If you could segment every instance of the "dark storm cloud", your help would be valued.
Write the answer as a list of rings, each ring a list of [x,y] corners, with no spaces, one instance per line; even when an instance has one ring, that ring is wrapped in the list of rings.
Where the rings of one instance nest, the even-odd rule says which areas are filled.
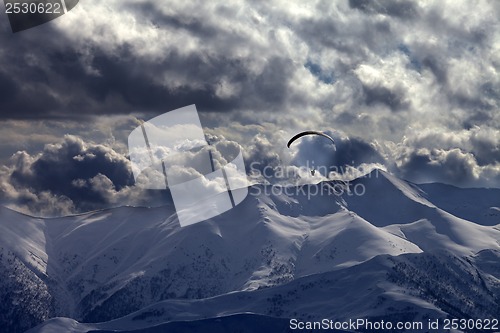
[[[296,32],[301,38],[306,43],[315,51],[330,50],[334,50],[338,52],[349,56],[349,64],[342,60],[335,64],[336,70],[345,73],[352,69],[353,63],[358,63],[368,57],[366,46],[375,50],[383,48],[396,41],[390,39],[392,32],[390,22],[365,20],[357,22],[355,26],[350,26],[350,22],[344,22],[338,18],[318,16],[320,17],[302,19],[295,25]]]
[[[500,132],[496,129],[476,127],[454,133],[437,132],[430,130],[422,131],[417,137],[406,140],[397,147],[392,147],[389,159],[395,162],[390,170],[403,177],[415,182],[441,182],[463,186],[477,186],[500,187]]]
[[[418,7],[415,3],[407,1],[401,0],[349,0],[349,6],[354,9],[358,9],[366,13],[371,14],[383,14],[403,19],[415,19],[418,15]]]
[[[139,14],[138,16],[141,20],[150,21],[155,26],[159,28],[170,28],[176,30],[184,30],[195,36],[202,38],[212,38],[219,34],[225,34],[226,31],[208,23],[207,22],[195,19],[187,13],[178,13],[177,15],[167,14],[160,9],[157,4],[144,2],[145,3],[133,3],[127,5],[131,10]]]
[[[92,67],[99,71],[100,76],[86,76],[81,78],[84,90],[95,100],[103,102],[112,95],[119,96],[125,103],[129,110],[140,109],[144,111],[149,110],[156,112],[175,109],[190,104],[197,104],[200,110],[207,109],[225,111],[233,104],[234,100],[223,100],[217,97],[214,90],[215,85],[212,81],[216,79],[216,73],[218,69],[227,71],[235,69],[237,72],[238,66],[222,59],[203,59],[196,55],[183,57],[174,51],[165,57],[160,64],[153,64],[139,61],[127,50],[123,50],[121,54],[111,56],[103,54],[94,57]],[[178,71],[182,71],[195,82],[204,82],[202,87],[194,87],[187,85],[171,89],[161,84],[159,78],[153,75],[157,73],[166,72],[175,77]],[[112,112],[112,110],[102,110],[106,112]]]
[[[367,85],[362,85],[362,89],[366,105],[371,106],[379,104],[383,104],[389,108],[393,111],[398,111],[406,109],[410,106],[404,92],[394,90],[394,91],[382,86],[375,86],[371,87]]]
[[[468,130],[474,127],[475,126],[486,125],[490,122],[493,121],[494,115],[491,113],[495,112],[493,110],[489,111],[483,110],[478,110],[472,114],[467,116],[462,122],[462,126],[463,128]]]
[[[384,164],[385,160],[373,146],[363,140],[359,138],[346,138],[341,140],[337,145],[337,150],[335,160],[335,164],[340,167],[348,165],[359,165],[363,163],[379,163]]]
[[[313,19],[312,17],[301,21],[298,26],[299,30],[298,31],[305,41],[316,44],[316,46],[327,47],[334,48],[346,52],[350,52],[353,50],[348,45],[342,44],[338,36],[340,33],[338,24],[336,20],[325,18]]]
[[[459,148],[446,151],[433,149],[434,150],[418,150],[414,151],[408,155],[399,169],[402,176],[407,179],[420,183],[433,181],[465,186],[469,186],[477,181],[477,177],[474,173],[475,161],[473,155],[462,152]]]
[[[116,114],[134,112],[159,113],[196,103],[199,110],[220,112],[235,111],[243,108],[257,110],[276,110],[281,108],[286,101],[288,80],[293,73],[288,60],[275,57],[269,59],[260,72],[252,72],[244,60],[221,57],[207,56],[200,53],[180,54],[175,48],[162,56],[161,60],[151,61],[139,58],[130,50],[130,46],[124,45],[116,52],[112,54],[102,51],[96,44],[90,62],[85,63],[82,59],[84,55],[68,46],[57,45],[45,48],[38,42],[32,40],[29,49],[20,44],[2,61],[18,64],[13,68],[6,68],[6,73],[0,73],[0,104],[1,108],[0,117],[4,119],[35,118],[72,118],[95,114]],[[219,91],[222,79],[240,87],[236,93],[228,96],[220,96]],[[174,78],[186,77],[186,83],[172,88],[162,81],[164,77]],[[30,58],[22,57],[15,59],[17,54],[28,54],[33,53]],[[57,91],[59,96],[55,97],[53,91]],[[87,70],[86,66],[92,67],[92,71]]]
[[[32,156],[25,152],[18,152],[11,158],[10,165],[0,171],[0,199],[3,204],[9,204],[20,209],[34,214],[49,215],[65,214],[104,208],[111,206],[127,204],[134,205],[152,205],[161,204],[167,195],[164,191],[149,191],[134,187],[134,181],[130,166],[130,161],[124,156],[104,145],[86,143],[74,136],[66,136],[60,143],[47,145],[41,153]]]
[[[93,201],[98,202],[105,199],[99,193],[93,193],[73,184],[79,180],[86,181],[93,178],[99,174],[106,176],[118,191],[124,187],[133,184],[133,179],[130,170],[128,160],[103,145],[96,145],[86,146],[82,140],[72,136],[66,136],[63,142],[57,145],[48,145],[28,168],[14,171],[11,175],[11,180],[17,185],[30,187],[37,191],[49,191],[58,195],[65,195],[72,199],[80,201]]]
[[[53,111],[63,107],[62,103],[55,95],[61,93],[69,88],[67,78],[61,78],[66,89],[61,89],[60,85],[56,83],[52,74],[54,64],[50,60],[51,53],[58,47],[60,40],[64,46],[64,36],[60,36],[58,31],[49,26],[34,29],[32,34],[21,33],[9,35],[4,32],[0,34],[0,61],[2,69],[0,73],[0,119],[22,119],[45,118],[53,116]],[[45,34],[55,37],[47,39]]]
[[[356,115],[349,112],[343,112],[339,114],[338,114],[335,119],[336,123],[341,124],[350,125],[357,121],[358,117]]]
[[[198,55],[181,56],[178,52],[174,51],[164,57],[161,63],[157,64],[145,63],[138,65],[136,59],[126,51],[113,58],[103,55],[94,58],[93,67],[99,71],[102,75],[94,77],[81,78],[85,85],[85,89],[97,100],[103,101],[112,94],[117,94],[132,108],[145,110],[149,109],[157,112],[174,109],[191,104],[197,104],[199,111],[213,111],[217,112],[234,111],[243,108],[249,108],[259,110],[280,107],[284,102],[286,95],[286,85],[291,74],[284,59],[274,58],[270,59],[264,67],[262,72],[253,74],[247,69],[244,62],[232,59],[203,57]],[[173,76],[186,76],[195,83],[202,82],[202,87],[195,87],[188,84],[174,88],[166,87],[158,82],[153,73],[163,73]],[[226,98],[217,96],[217,89],[222,76],[226,76],[231,83],[240,84],[242,88],[238,94]]]
[[[260,96],[265,105],[269,107],[276,107],[276,105],[283,105],[284,102],[287,95],[287,87],[286,83],[289,79],[291,75],[290,66],[291,68],[291,62],[287,60],[278,58],[274,58],[270,60],[261,74],[255,78],[252,87],[249,93],[254,93],[259,96]]]
[[[498,137],[493,137],[482,135],[476,134],[471,136],[470,141],[472,147],[472,152],[479,166],[493,165],[497,163],[500,164],[500,142],[498,141]]]
[[[182,45],[173,45],[164,52],[151,57],[138,55],[137,46],[126,42],[119,43],[111,51],[108,46],[88,39],[83,46],[74,43],[66,33],[51,26],[43,26],[14,36],[0,35],[1,63],[9,64],[0,75],[0,115],[0,119],[75,118],[91,115],[125,114],[135,112],[156,114],[195,103],[200,111],[224,112],[245,109],[270,111],[281,109],[286,101],[288,83],[294,72],[291,60],[270,55],[259,69],[252,67],[251,59],[238,56],[225,55],[223,47],[248,43],[244,38],[228,30],[198,19],[190,13],[165,14],[152,3],[143,3],[123,6],[134,12],[139,23],[146,26],[151,22],[158,27],[160,33],[175,33],[182,30],[191,39],[201,38],[203,44],[217,43],[217,39],[225,38],[222,49],[211,52],[197,51],[183,52]],[[234,90],[227,93],[223,84]],[[218,11],[228,10],[221,6]]]
[[[443,60],[436,57],[432,55],[429,55],[422,59],[421,63],[423,67],[428,69],[432,72],[436,79],[440,84],[446,84],[448,80],[447,70],[446,65]]]
[[[0,72],[0,107],[4,107],[6,105],[13,102],[16,98],[16,96],[19,92],[19,88],[15,82],[15,81],[10,78],[9,76],[2,72]]]

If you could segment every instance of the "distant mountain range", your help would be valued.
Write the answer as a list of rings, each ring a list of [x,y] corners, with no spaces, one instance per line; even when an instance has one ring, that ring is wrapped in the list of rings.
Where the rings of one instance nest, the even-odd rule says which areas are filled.
[[[500,318],[500,189],[463,189],[441,184],[415,185],[378,170],[350,183],[364,190],[363,195],[319,193],[313,187],[333,188],[337,184],[329,182],[281,191],[261,185],[252,186],[248,197],[237,207],[213,219],[184,228],[179,227],[173,204],[157,208],[123,207],[58,218],[35,218],[4,208],[0,208],[0,326],[12,332],[117,332],[289,332],[289,320],[316,321],[326,318],[339,321],[360,318],[376,320],[427,322],[437,318]]]

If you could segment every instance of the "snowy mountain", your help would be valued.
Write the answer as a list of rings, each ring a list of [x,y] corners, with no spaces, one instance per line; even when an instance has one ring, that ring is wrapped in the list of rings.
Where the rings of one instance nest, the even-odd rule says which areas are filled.
[[[333,182],[308,185],[298,188],[274,188],[256,185],[249,189],[250,195],[237,207],[208,221],[181,229],[172,205],[155,208],[124,207],[59,218],[45,219],[30,217],[5,208],[0,208],[0,266],[1,327],[7,327],[9,332],[63,332],[111,331],[126,332],[202,331],[233,332],[236,328],[242,332],[288,331],[290,317],[305,320],[364,318],[425,321],[429,318],[500,318],[500,189],[462,189],[440,184],[415,185],[378,170],[350,183],[364,188],[363,196],[347,191],[340,195],[326,191],[318,193],[318,187],[329,189],[337,185]]]

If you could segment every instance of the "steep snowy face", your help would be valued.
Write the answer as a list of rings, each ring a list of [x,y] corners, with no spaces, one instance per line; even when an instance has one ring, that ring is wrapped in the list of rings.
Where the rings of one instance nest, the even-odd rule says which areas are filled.
[[[500,225],[479,225],[474,219],[466,220],[440,208],[432,185],[426,185],[426,190],[381,171],[377,171],[353,181],[350,185],[364,188],[362,194],[328,191],[336,182],[307,185],[297,188],[282,188],[258,185],[249,188],[250,195],[237,207],[208,221],[181,228],[172,205],[156,208],[124,207],[53,219],[32,218],[4,208],[0,208],[0,223],[3,273],[1,295],[19,304],[15,313],[10,312],[10,318],[26,316],[25,327],[18,327],[14,319],[4,324],[21,331],[54,316],[64,316],[87,322],[97,322],[115,319],[162,301],[170,302],[171,316],[158,316],[159,321],[186,320],[182,313],[207,313],[193,318],[200,319],[227,314],[250,312],[273,316],[290,316],[293,312],[274,313],[267,301],[279,293],[293,293],[301,286],[313,285],[316,296],[306,300],[314,315],[331,315],[320,311],[327,303],[335,307],[338,316],[347,316],[351,308],[339,308],[348,293],[360,293],[360,314],[381,315],[391,306],[368,303],[362,306],[365,300],[380,297],[410,304],[413,312],[423,314],[425,309],[434,308],[434,313],[450,313],[434,301],[416,292],[410,296],[405,292],[424,282],[425,277],[436,279],[431,272],[426,275],[420,271],[427,265],[448,265],[445,258],[458,258],[460,263],[444,269],[440,274],[451,274],[455,271],[466,272],[475,281],[484,280],[488,290],[496,290],[498,298],[498,271],[493,267],[500,249]],[[480,191],[483,202],[494,203],[495,190]],[[226,303],[214,305],[213,311],[203,310],[207,299],[213,297]],[[483,215],[483,210],[476,207],[459,211],[464,216]],[[456,195],[458,206],[467,202],[467,196]],[[458,287],[457,296],[465,293],[466,281]],[[322,283],[335,280],[336,288],[330,289]],[[370,286],[362,292],[359,284],[367,282]],[[248,304],[232,294],[251,299]],[[190,310],[185,312],[180,304],[188,304]]]

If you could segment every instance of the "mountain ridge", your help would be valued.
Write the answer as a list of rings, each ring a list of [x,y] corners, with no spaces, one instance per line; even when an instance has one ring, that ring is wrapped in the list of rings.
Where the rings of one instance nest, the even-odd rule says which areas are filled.
[[[185,228],[179,226],[172,205],[153,208],[122,207],[57,218],[43,219],[28,216],[0,207],[0,242],[2,246],[2,263],[5,267],[4,284],[0,284],[0,294],[18,303],[21,296],[26,299],[45,298],[41,305],[34,308],[28,303],[20,307],[19,315],[28,316],[27,325],[19,328],[12,318],[4,318],[4,324],[11,327],[11,331],[22,331],[54,316],[63,316],[86,322],[103,322],[122,317],[161,302],[193,302],[197,304],[214,298],[232,300],[234,304],[215,316],[236,314],[239,308],[267,316],[277,316],[269,305],[275,294],[258,299],[263,290],[281,290],[286,294],[298,288],[303,279],[321,279],[321,274],[346,274],[342,288],[333,290],[317,282],[313,282],[318,297],[301,301],[311,304],[310,315],[322,314],[314,309],[315,304],[340,305],[322,298],[320,290],[346,298],[345,292],[356,293],[358,288],[349,284],[355,278],[347,273],[358,267],[369,275],[379,270],[383,271],[373,287],[382,294],[360,294],[358,300],[375,300],[382,296],[390,305],[367,302],[375,307],[357,315],[382,316],[391,307],[401,308],[405,304],[421,304],[412,308],[421,317],[429,306],[436,307],[432,315],[450,315],[454,309],[442,310],[439,300],[427,299],[428,295],[408,295],[420,281],[409,283],[414,279],[425,276],[420,258],[427,264],[468,259],[473,265],[459,264],[456,269],[471,277],[470,283],[486,282],[474,292],[465,290],[462,282],[456,293],[472,299],[479,305],[498,296],[498,275],[489,262],[498,258],[500,231],[498,225],[482,225],[453,216],[425,198],[426,192],[415,185],[383,172],[378,178],[360,177],[349,185],[364,184],[366,192],[361,196],[328,193],[312,196],[305,190],[317,186],[334,186],[335,182],[307,185],[304,190],[291,193],[255,191],[235,208],[213,219]],[[236,306],[235,294],[249,293],[261,307]],[[25,272],[15,285],[9,275],[12,271]],[[434,293],[446,293],[445,288],[425,286]],[[495,291],[493,296],[484,296],[484,300],[473,295],[488,295],[487,288]],[[442,274],[454,275],[453,269],[445,268]],[[349,312],[338,311],[337,317],[348,316]],[[393,282],[386,280],[398,270]],[[397,265],[390,258],[400,258]],[[476,263],[475,256],[484,253]],[[27,223],[30,228],[18,228]],[[183,319],[177,315],[172,321]]]

